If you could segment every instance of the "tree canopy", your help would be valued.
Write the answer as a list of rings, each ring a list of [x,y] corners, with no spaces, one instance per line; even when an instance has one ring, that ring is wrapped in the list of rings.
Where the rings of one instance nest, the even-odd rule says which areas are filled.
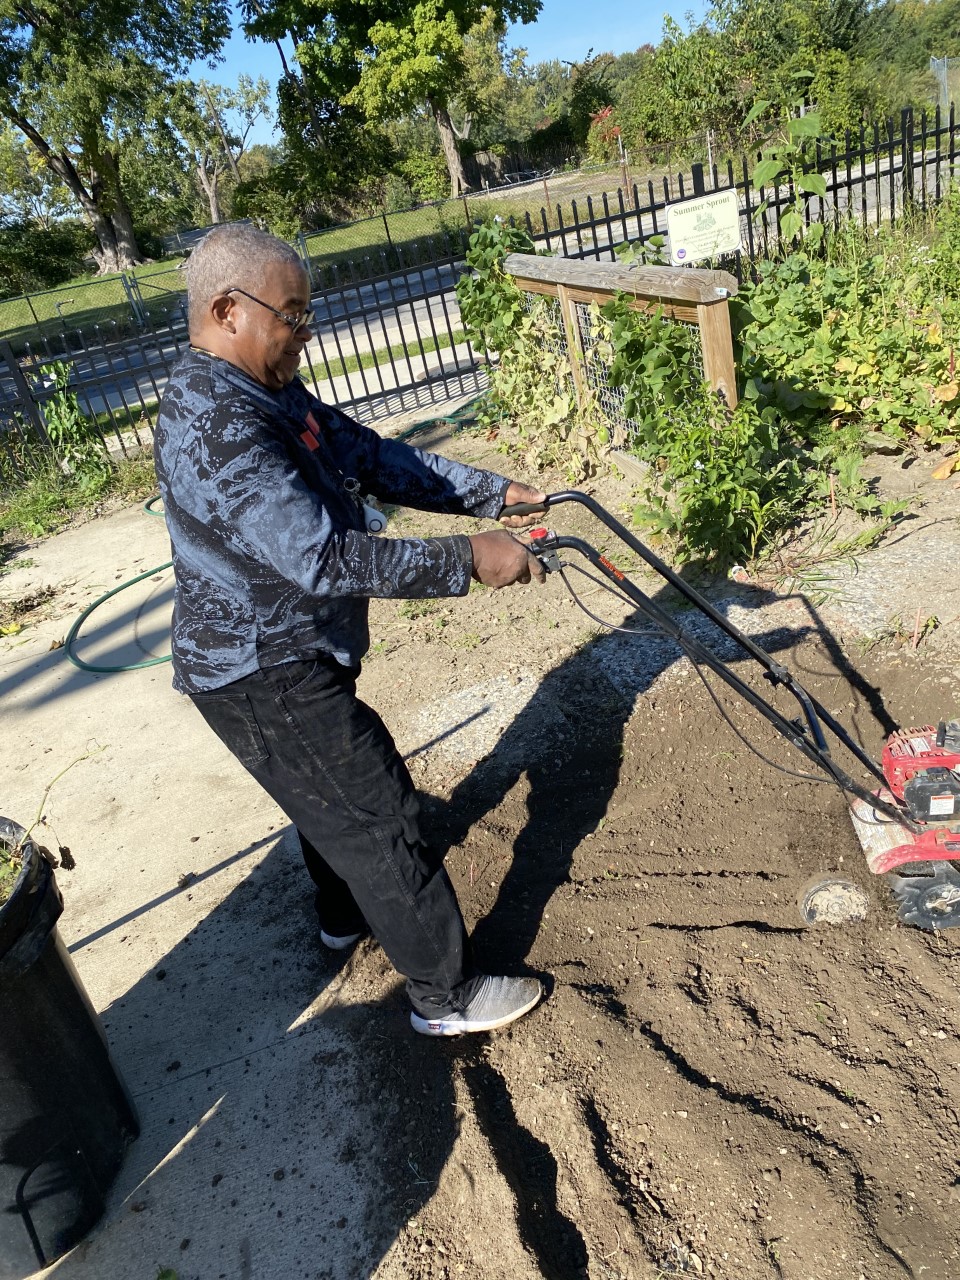
[[[99,240],[98,258],[103,270],[117,270],[140,259],[129,207],[120,179],[119,156],[124,141],[144,117],[150,96],[164,76],[184,69],[191,60],[216,53],[230,29],[228,0],[98,0],[97,4],[75,7],[44,0],[25,6],[10,0],[0,0],[0,116],[21,132],[81,207]]]

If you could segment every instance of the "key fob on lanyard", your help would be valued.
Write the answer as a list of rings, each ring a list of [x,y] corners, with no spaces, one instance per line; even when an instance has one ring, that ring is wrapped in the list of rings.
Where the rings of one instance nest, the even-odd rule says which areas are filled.
[[[351,477],[344,479],[344,488],[355,500],[362,514],[366,531],[370,534],[378,534],[383,532],[387,525],[387,518],[385,514],[369,503],[363,501],[359,494],[360,486],[358,481]]]

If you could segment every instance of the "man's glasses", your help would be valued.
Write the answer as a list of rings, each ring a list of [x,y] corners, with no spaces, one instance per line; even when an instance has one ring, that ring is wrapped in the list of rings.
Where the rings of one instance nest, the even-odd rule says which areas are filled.
[[[225,294],[239,293],[270,311],[284,324],[294,331],[304,327],[309,327],[313,322],[315,315],[314,309],[310,308],[299,314],[286,313],[261,300],[245,290],[237,286],[227,290]]]

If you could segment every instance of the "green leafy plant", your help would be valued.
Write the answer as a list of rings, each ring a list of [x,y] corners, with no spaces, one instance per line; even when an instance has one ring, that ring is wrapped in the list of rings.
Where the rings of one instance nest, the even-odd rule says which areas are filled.
[[[944,334],[958,320],[957,304],[937,296],[934,278],[912,268],[912,263],[892,261],[881,240],[864,246],[864,233],[849,228],[828,240],[823,255],[794,252],[781,261],[760,264],[758,281],[746,283],[731,303],[744,396],[787,412],[810,439],[821,445],[832,438],[841,454],[853,446],[861,453],[872,448],[899,449],[943,444],[956,438],[960,424],[960,398],[954,350]]]
[[[44,377],[53,379],[54,389],[43,401],[42,408],[47,434],[58,458],[66,471],[75,477],[81,490],[102,490],[108,481],[112,470],[112,465],[94,424],[81,410],[76,394],[68,388],[72,365],[62,360],[44,366]]]
[[[816,168],[816,144],[823,140],[820,114],[814,111],[804,112],[802,99],[791,104],[775,138],[762,148],[762,158],[755,168],[752,177],[753,184],[759,188],[786,181],[790,194],[789,203],[780,216],[780,231],[784,241],[790,243],[803,235],[810,246],[820,243],[825,230],[821,221],[814,222],[805,230],[807,197],[816,196],[822,199],[826,197],[826,179]],[[742,127],[745,132],[770,106],[770,102],[758,99],[745,119]],[[763,201],[754,216],[760,219],[770,203],[769,198]]]
[[[474,274],[463,276],[457,288],[462,318],[471,334],[500,357],[491,374],[488,402],[482,418],[486,425],[499,431],[503,447],[519,454],[534,472],[556,466],[574,483],[592,473],[611,436],[593,396],[578,400],[557,301],[547,297],[532,297],[529,301],[503,267],[504,258],[511,252],[533,253],[533,245],[524,232],[495,218],[478,226],[470,241],[467,262]]]
[[[706,383],[697,367],[699,348],[695,330],[665,317],[661,311],[636,312],[622,295],[601,308],[607,335],[602,347],[610,357],[609,381],[624,393],[623,413],[635,423],[628,448],[648,466],[633,520],[653,533],[675,540],[678,559],[698,555],[705,559],[752,558],[760,544],[793,519],[811,488],[794,439],[784,419],[773,409],[762,412],[746,401],[731,412]]]
[[[466,260],[470,272],[463,275],[458,283],[456,291],[462,319],[472,341],[492,352],[500,353],[516,344],[516,326],[522,315],[524,306],[523,295],[513,279],[503,268],[504,259],[512,252],[534,254],[535,248],[527,233],[495,216],[478,225],[470,238]]]

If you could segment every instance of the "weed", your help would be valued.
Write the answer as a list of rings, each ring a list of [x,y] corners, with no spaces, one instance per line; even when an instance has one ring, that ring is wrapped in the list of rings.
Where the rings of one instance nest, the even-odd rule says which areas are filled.
[[[462,632],[450,638],[450,644],[454,647],[459,649],[470,650],[474,649],[483,643],[483,638],[478,632]]]
[[[443,607],[443,602],[437,599],[429,598],[417,598],[402,601],[398,609],[398,613],[401,618],[412,620],[428,616],[435,613]]]
[[[94,475],[88,471],[82,475],[65,473],[49,453],[38,468],[18,487],[0,500],[0,535],[16,532],[31,539],[42,539],[62,527],[77,515],[95,510],[107,497],[115,497],[122,501],[136,501],[148,496],[157,489],[152,457],[148,454],[121,461]]]

